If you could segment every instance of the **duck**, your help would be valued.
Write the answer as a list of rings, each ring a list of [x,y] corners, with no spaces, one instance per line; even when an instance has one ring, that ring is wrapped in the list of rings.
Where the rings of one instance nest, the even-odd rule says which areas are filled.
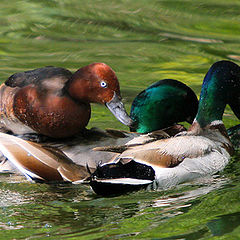
[[[121,145],[136,137],[140,136],[143,132],[148,134],[148,141],[158,138],[166,138],[187,129],[181,125],[177,124],[178,122],[187,121],[191,123],[196,115],[198,104],[198,99],[194,92],[186,85],[176,80],[170,79],[163,79],[151,85],[136,96],[132,103],[130,116],[133,122],[130,128],[133,131],[127,131],[112,129],[107,129],[103,130],[97,128],[85,129],[83,136],[79,134],[68,139],[59,139],[38,143],[5,133],[0,133],[0,151],[3,155],[3,159],[0,169],[3,172],[17,170],[28,178],[34,181],[64,181],[65,178],[60,177],[61,174],[55,174],[63,163],[71,168],[78,169],[82,172],[79,181],[90,176],[90,172],[93,172],[100,163],[108,162],[115,158],[119,154],[117,153],[92,151],[96,146],[117,145]],[[44,165],[50,166],[47,171],[49,176],[58,176],[56,179],[50,177],[46,177],[46,173],[41,174],[41,170],[36,172],[35,164],[37,167],[40,163]],[[164,119],[170,119],[166,125],[166,120],[162,121],[159,112]],[[76,182],[76,178],[69,180],[69,182]],[[60,151],[61,163],[57,160],[59,156]],[[50,169],[54,172],[52,175]],[[163,128],[165,130],[158,130]],[[42,153],[44,151],[44,158]]]
[[[212,65],[205,76],[203,81],[197,113],[193,122],[187,131],[179,133],[172,137],[149,142],[150,141],[140,141],[136,138],[122,146],[99,147],[94,150],[101,151],[109,151],[121,153],[117,157],[110,162],[98,165],[96,170],[92,173],[90,178],[88,179],[93,190],[96,194],[104,196],[111,195],[117,195],[141,189],[169,189],[181,183],[187,182],[208,175],[212,175],[224,169],[233,154],[234,150],[222,120],[224,110],[227,104],[228,104],[239,119],[239,110],[240,105],[235,104],[240,100],[240,69],[238,65],[230,61],[225,60],[216,62]]]
[[[91,114],[91,110],[90,103],[97,103],[105,105],[114,115],[120,122],[131,127],[132,121],[128,115],[121,100],[120,88],[118,79],[112,68],[103,63],[93,63],[79,69],[73,74],[68,70],[64,68],[49,66],[28,71],[12,74],[0,87],[0,128],[1,132],[11,132],[18,135],[39,135],[47,136],[51,138],[65,138],[74,136],[84,131],[89,121]]]

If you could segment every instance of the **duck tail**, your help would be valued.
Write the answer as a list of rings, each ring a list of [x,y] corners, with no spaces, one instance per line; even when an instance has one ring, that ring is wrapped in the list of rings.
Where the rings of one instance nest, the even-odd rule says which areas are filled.
[[[237,134],[235,133],[239,131],[240,134],[240,124],[237,125],[228,129],[227,128],[227,132],[230,137],[235,134]]]
[[[120,161],[116,163],[111,163],[98,166],[95,172],[91,175],[89,183],[92,188],[96,194],[104,196],[120,195],[129,192],[147,188],[148,186],[152,184],[155,178],[155,172],[152,167],[136,162],[133,160],[125,164]]]
[[[0,112],[0,118],[2,119],[6,118],[12,120],[13,122],[16,118],[13,111],[14,99],[15,94],[18,89],[16,88],[11,88],[4,84],[1,84],[0,87],[0,105],[1,103]],[[7,132],[8,130],[5,125],[0,123],[1,132]]]

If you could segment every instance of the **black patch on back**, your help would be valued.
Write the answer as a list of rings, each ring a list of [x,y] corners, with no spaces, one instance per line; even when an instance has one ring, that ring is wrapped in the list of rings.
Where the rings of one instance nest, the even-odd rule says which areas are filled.
[[[39,85],[42,80],[58,76],[63,76],[67,79],[71,79],[72,74],[69,70],[62,68],[50,66],[45,67],[27,71],[13,74],[13,75],[8,78],[5,82],[6,85],[12,87],[22,87],[26,86],[30,84],[34,84]]]
[[[149,185],[149,183],[145,184],[131,185],[133,184],[112,183],[109,183],[98,181],[98,179],[108,179],[125,178],[129,178],[147,180],[155,180],[155,172],[152,167],[133,161],[131,161],[126,164],[122,164],[121,162],[103,165],[104,166],[98,166],[95,172],[91,175],[90,180],[90,184],[95,193],[104,196],[109,196],[118,195],[133,191],[138,191],[138,190],[147,188]]]
[[[93,178],[105,179],[126,178],[132,178],[146,180],[154,180],[155,178],[155,172],[152,167],[133,161],[128,162],[130,163],[123,164],[120,162],[116,163],[106,164],[102,166],[98,166],[96,170],[92,175]]]

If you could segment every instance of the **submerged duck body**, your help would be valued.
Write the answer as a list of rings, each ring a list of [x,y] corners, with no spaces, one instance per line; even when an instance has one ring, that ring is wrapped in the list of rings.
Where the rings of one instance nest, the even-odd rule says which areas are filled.
[[[120,194],[126,191],[139,189],[141,187],[154,186],[162,189],[174,186],[177,184],[220,171],[226,166],[233,152],[233,148],[222,120],[223,114],[226,104],[229,104],[233,111],[238,116],[240,105],[236,105],[240,98],[240,70],[239,66],[232,62],[226,61],[220,61],[212,65],[205,77],[203,82],[197,115],[192,125],[187,132],[181,133],[174,137],[149,143],[137,145],[132,142],[128,143],[125,147],[120,147],[124,151],[111,163],[100,165],[90,178],[90,183],[94,191],[98,194],[104,195],[115,194]],[[101,150],[115,151],[117,147],[113,148],[105,148]],[[138,169],[135,172],[132,168]]]
[[[54,138],[61,138],[70,137],[82,131],[88,124],[91,114],[91,110],[90,103],[94,102],[97,103],[105,104],[116,117],[124,124],[130,126],[132,122],[127,114],[121,101],[119,82],[113,70],[107,65],[103,63],[94,63],[79,69],[73,74],[66,69],[55,67],[46,67],[12,75],[0,88],[0,104],[1,102],[0,114],[1,118],[0,123],[0,129],[5,132],[10,131],[16,134],[27,134],[35,133],[45,135]]]
[[[100,163],[105,163],[115,158],[120,153],[99,152],[92,150],[95,147],[110,145],[122,145],[135,137],[139,136],[143,129],[147,132],[166,127],[165,120],[156,122],[156,118],[160,118],[159,113],[162,113],[164,119],[169,119],[169,126],[180,121],[191,121],[196,114],[198,103],[197,97],[191,89],[184,84],[175,80],[165,79],[154,84],[139,94],[135,99],[131,109],[131,116],[133,119],[132,129],[134,127],[137,133],[133,132],[121,131],[110,129],[103,130],[95,129],[85,130],[80,134],[69,139],[50,140],[38,145],[38,149],[41,148],[51,147],[61,151],[70,159],[75,163],[85,168],[87,164],[93,171]],[[172,127],[168,128],[163,132],[150,134],[147,141],[159,138],[164,138],[172,136],[186,129],[179,125],[175,125]],[[14,145],[17,141],[18,151],[20,151],[19,144],[22,146],[23,141],[18,142],[16,138],[2,134],[0,140],[0,151],[2,146],[5,150],[5,157],[7,149],[12,152],[13,148],[5,147],[5,138]],[[14,166],[24,164],[19,171],[23,171],[25,164],[22,157],[18,161],[17,154],[12,161]],[[22,148],[22,154],[26,159],[28,155],[28,148]],[[50,152],[46,164],[48,165],[52,157],[52,152]],[[3,165],[7,163],[5,160],[0,168],[5,169]],[[178,99],[178,106],[175,105],[175,99]],[[176,116],[174,120],[171,119],[175,112]],[[89,173],[85,170],[85,176],[89,176]],[[154,112],[151,108],[154,102]],[[51,161],[56,162],[55,157]],[[38,161],[46,161],[38,159]],[[29,172],[31,170],[27,167]],[[31,171],[34,172],[35,168]],[[172,94],[168,93],[172,91]],[[31,151],[30,155],[33,155]],[[36,153],[34,155],[38,157]],[[190,106],[189,108],[185,106]]]

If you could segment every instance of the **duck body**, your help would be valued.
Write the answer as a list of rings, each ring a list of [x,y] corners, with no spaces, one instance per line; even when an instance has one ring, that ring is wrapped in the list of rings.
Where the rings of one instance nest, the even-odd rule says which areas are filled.
[[[90,184],[96,193],[102,195],[120,194],[130,190],[135,190],[141,188],[154,187],[162,189],[174,186],[177,184],[192,180],[199,177],[215,173],[222,170],[230,160],[230,157],[233,153],[233,148],[222,120],[222,116],[227,103],[235,113],[239,112],[237,106],[232,104],[234,100],[238,101],[240,90],[240,71],[239,66],[232,62],[226,61],[220,61],[212,65],[205,77],[203,82],[198,110],[194,122],[187,132],[183,132],[169,139],[158,140],[150,143],[135,145],[136,139],[129,142],[125,148],[121,147],[124,152],[111,162],[98,167],[92,175],[90,179]],[[128,170],[128,164],[131,163],[137,166],[138,171]],[[149,177],[145,174],[141,177],[143,169],[148,166]],[[104,147],[103,151],[114,151],[115,149]],[[118,174],[113,174],[111,169],[113,169]]]
[[[97,194],[104,195],[118,195],[129,191],[138,190],[142,188],[159,189],[167,189],[181,183],[193,180],[200,177],[214,174],[222,170],[228,163],[233,150],[231,142],[226,134],[222,124],[212,122],[200,135],[186,135],[173,137],[144,144],[135,145],[135,142],[138,142],[137,138],[127,143],[127,150],[115,158],[111,163],[107,163],[100,165],[91,177],[90,183],[93,189]],[[115,173],[111,172],[113,168]]]
[[[92,149],[98,146],[115,145],[122,145],[140,134],[126,131],[120,131],[112,129],[108,129],[104,130],[96,128],[86,129],[82,135],[75,136],[70,139],[66,141],[59,140],[55,141],[50,140],[40,144],[40,145],[45,146],[49,146],[57,149],[61,151],[76,164],[86,167],[87,165],[94,169],[98,166],[99,162],[105,163],[110,161],[119,154],[116,153],[102,152],[95,151]]]
[[[171,158],[171,163],[165,165],[159,166],[151,164],[155,172],[155,187],[157,188],[164,189],[175,186],[175,185],[208,175],[211,175],[215,173],[224,169],[227,164],[230,157],[229,149],[231,148],[231,143],[225,139],[221,139],[225,141],[216,142],[206,137],[202,136],[180,136],[172,139],[166,143],[166,145],[159,144],[158,148],[161,152],[161,146],[164,152],[164,155],[167,155],[167,158]],[[174,144],[178,144],[177,145],[172,152],[172,149]],[[217,133],[215,137],[220,137]],[[159,163],[160,162],[165,160],[160,159]],[[227,145],[228,149],[224,149]],[[166,153],[166,149],[170,150]]]
[[[41,133],[41,134],[53,137],[65,137],[73,135],[85,128],[90,118],[91,112],[90,103],[84,102],[76,101],[65,94],[63,88],[72,75],[71,72],[64,69],[51,67],[48,67],[20,74],[13,75],[5,84],[1,85],[2,99],[7,99],[2,104],[3,110],[1,123],[6,126],[11,131],[16,134]]]
[[[1,119],[0,126],[2,131],[11,131],[15,134],[24,134],[35,133],[45,135],[54,138],[63,138],[72,136],[84,130],[88,123],[91,115],[90,102],[105,104],[116,117],[123,123],[127,125],[131,125],[131,120],[127,114],[121,101],[119,84],[116,75],[110,67],[102,63],[94,63],[80,69],[73,74],[66,69],[55,67],[46,67],[12,75],[0,88],[0,97],[1,107],[0,111]]]

